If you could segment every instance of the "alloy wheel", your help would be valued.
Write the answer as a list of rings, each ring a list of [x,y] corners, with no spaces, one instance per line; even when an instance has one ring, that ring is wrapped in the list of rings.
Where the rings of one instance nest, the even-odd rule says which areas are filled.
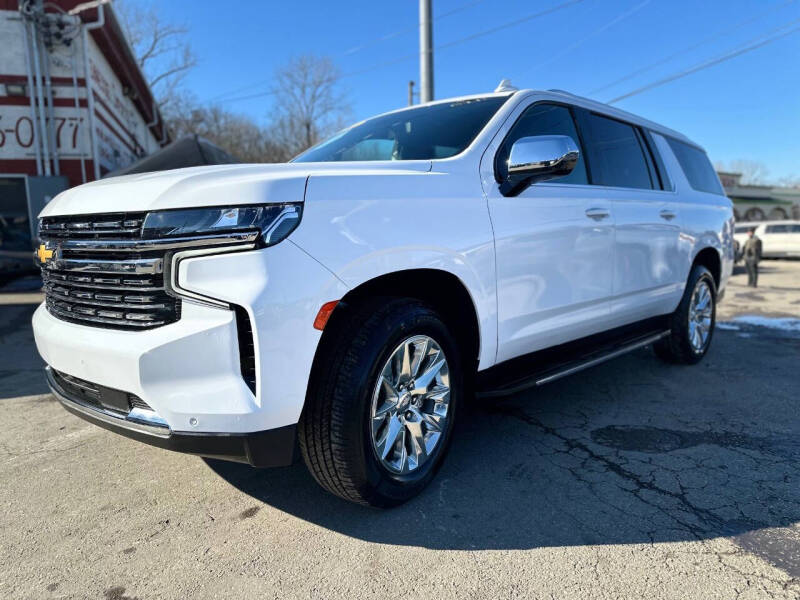
[[[713,310],[713,298],[711,290],[707,281],[701,279],[696,285],[690,301],[688,315],[688,337],[690,345],[695,352],[701,352],[705,346],[711,333]]]
[[[430,459],[440,446],[446,429],[450,405],[450,383],[447,359],[439,344],[433,338],[423,335],[418,335],[408,338],[399,344],[382,367],[373,393],[370,417],[370,437],[374,451],[381,464],[393,474],[408,474],[417,470]]]

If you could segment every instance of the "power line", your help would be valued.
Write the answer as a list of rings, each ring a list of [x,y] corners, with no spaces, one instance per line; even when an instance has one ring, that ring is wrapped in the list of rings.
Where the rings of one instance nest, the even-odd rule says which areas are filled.
[[[434,47],[434,51],[439,51],[494,33],[549,14],[570,6],[585,1],[583,0],[569,0],[547,9],[526,15],[522,17],[488,29],[482,30],[464,37]],[[414,58],[418,58],[418,53],[414,53],[401,56],[391,60],[378,63],[357,71],[347,73],[342,77],[349,77],[358,75],[389,66]]]
[[[418,30],[420,25],[416,24],[370,40],[352,48],[342,53],[341,56],[348,56],[356,53],[364,49],[393,38],[408,32]],[[219,94],[210,99],[213,101],[221,99],[226,96],[237,93],[263,85],[270,82],[272,78],[269,78],[245,85]],[[434,17],[433,23],[468,9],[486,0],[473,0],[473,1],[457,7]],[[232,101],[250,98],[251,96],[244,96],[225,100],[223,101]],[[269,93],[263,93],[262,95],[269,95]]]
[[[341,56],[347,56],[355,53],[379,43],[393,38],[411,31],[418,31],[419,25],[415,24],[384,35],[363,43],[344,52]],[[476,0],[460,6],[439,15],[433,18],[433,23],[470,8],[485,1],[486,0]]]
[[[516,19],[491,28],[486,29],[435,47],[433,51],[439,51],[518,25],[585,1],[586,0],[568,0],[555,6]],[[418,53],[410,53],[396,58],[369,66],[362,69],[344,74],[341,78],[346,78],[356,76],[409,60],[418,58]],[[255,97],[271,95],[272,91],[268,91],[241,97],[223,99],[222,102],[231,102]],[[248,87],[261,85],[266,82],[261,82]]]
[[[718,57],[704,62],[685,70],[670,76],[661,79],[646,85],[608,101],[607,104],[613,104],[622,100],[668,83],[726,61],[764,46],[777,40],[800,31],[800,26],[767,38],[755,43],[748,42],[749,45],[742,47]],[[780,29],[783,29],[800,21],[799,19],[789,23]]]
[[[546,60],[523,72],[532,72],[552,63],[567,55],[593,37],[601,33],[634,14],[649,4],[652,0],[645,0],[627,11],[618,15],[613,19],[574,42]]]
[[[436,50],[444,49],[487,35],[491,34],[496,32],[552,13],[572,5],[580,3],[585,0],[570,0],[555,6],[535,13],[529,14],[520,18],[470,35],[436,47]]]
[[[710,36],[703,39],[696,43],[675,52],[654,62],[633,71],[626,75],[598,88],[592,90],[586,95],[593,95],[603,91],[651,70],[678,57],[694,50],[722,36],[737,30],[744,26],[756,21],[773,12],[795,2],[797,0],[788,0],[772,7],[736,24],[731,27],[720,30]]]

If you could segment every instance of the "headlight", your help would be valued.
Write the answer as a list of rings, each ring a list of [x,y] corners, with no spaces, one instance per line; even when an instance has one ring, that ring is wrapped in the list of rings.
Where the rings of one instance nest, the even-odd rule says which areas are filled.
[[[271,204],[267,205],[251,205],[235,207],[216,207],[148,212],[143,225],[142,236],[146,239],[151,239],[232,233],[237,232],[256,231],[260,233],[259,242],[265,246],[274,245],[286,238],[299,224],[302,212],[302,204]]]

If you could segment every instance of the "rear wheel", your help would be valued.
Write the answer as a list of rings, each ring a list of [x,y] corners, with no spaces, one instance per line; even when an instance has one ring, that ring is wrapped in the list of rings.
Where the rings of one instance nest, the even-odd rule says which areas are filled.
[[[450,441],[457,409],[463,395],[463,376],[459,349],[440,317],[429,307],[415,300],[385,299],[358,307],[331,332],[311,383],[303,415],[299,424],[300,448],[306,464],[314,477],[325,489],[343,498],[363,504],[385,507],[402,503],[419,493],[433,477],[441,464]]]
[[[683,297],[677,309],[670,317],[670,334],[654,345],[655,352],[661,358],[672,363],[695,364],[701,360],[709,349],[715,326],[717,292],[714,278],[706,268],[696,264],[691,271]]]

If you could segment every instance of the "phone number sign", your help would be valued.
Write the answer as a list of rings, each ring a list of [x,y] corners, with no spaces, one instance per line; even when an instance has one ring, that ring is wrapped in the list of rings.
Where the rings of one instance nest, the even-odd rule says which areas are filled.
[[[0,159],[23,159],[35,156],[34,136],[35,132],[34,124],[31,118],[29,107],[5,106],[0,108]],[[90,158],[86,137],[83,111],[67,110],[60,108],[53,119],[56,142],[56,148],[60,156],[74,158]],[[52,140],[48,140],[48,145],[52,144]]]

